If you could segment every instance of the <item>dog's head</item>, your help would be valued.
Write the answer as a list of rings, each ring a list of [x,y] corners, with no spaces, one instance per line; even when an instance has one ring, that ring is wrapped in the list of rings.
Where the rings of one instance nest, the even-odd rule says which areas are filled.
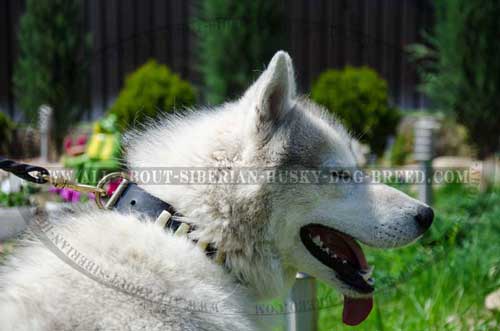
[[[387,185],[369,183],[358,167],[352,139],[343,127],[312,102],[297,99],[295,95],[295,83],[291,59],[285,52],[278,52],[272,59],[268,68],[244,97],[253,100],[251,108],[253,132],[260,144],[255,151],[257,158],[274,160],[273,165],[289,178],[289,182],[283,185],[270,185],[270,231],[284,263],[291,265],[338,288],[345,295],[344,321],[349,324],[357,324],[365,318],[371,309],[374,283],[371,273],[372,268],[368,264],[358,241],[373,247],[397,247],[410,243],[423,234],[430,226],[433,218],[433,210],[426,205]]]
[[[305,272],[338,288],[345,296],[344,322],[351,324],[359,323],[368,315],[372,304],[371,296],[374,289],[370,268],[357,241],[376,247],[396,247],[410,243],[423,234],[432,223],[433,213],[428,206],[386,185],[352,182],[353,177],[362,175],[358,168],[354,141],[343,127],[318,105],[296,96],[294,73],[290,57],[284,52],[277,52],[268,67],[239,100],[224,105],[215,111],[200,112],[158,124],[144,134],[129,136],[128,160],[131,167],[215,167],[220,170],[246,168],[274,170],[289,177],[283,181],[272,180],[254,185],[153,185],[144,188],[153,194],[171,203],[197,227],[189,236],[212,243],[226,253],[226,266],[245,284],[261,297],[278,295],[292,283],[297,271]]]

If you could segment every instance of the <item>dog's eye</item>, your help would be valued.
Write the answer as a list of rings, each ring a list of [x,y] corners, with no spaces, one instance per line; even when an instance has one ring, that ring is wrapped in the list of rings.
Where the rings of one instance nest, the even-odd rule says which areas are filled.
[[[331,175],[335,178],[347,179],[350,178],[350,173],[348,171],[344,170],[333,170],[332,172],[331,170]]]

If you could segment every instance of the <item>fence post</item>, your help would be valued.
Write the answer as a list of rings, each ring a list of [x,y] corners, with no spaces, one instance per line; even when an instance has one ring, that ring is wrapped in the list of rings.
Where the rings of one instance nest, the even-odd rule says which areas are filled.
[[[287,316],[287,331],[317,331],[318,313],[316,302],[316,282],[314,278],[304,273],[298,273],[296,277],[296,281],[287,298],[286,307],[291,307],[291,311]]]
[[[39,108],[39,119],[40,141],[40,157],[43,162],[48,162],[50,158],[51,148],[51,144],[52,108],[47,105],[41,105]]]
[[[429,205],[432,205],[432,161],[434,150],[434,130],[438,128],[437,122],[431,117],[424,117],[417,120],[414,127],[415,131],[414,159],[419,162],[419,169],[423,174],[423,184],[419,186],[419,200]]]

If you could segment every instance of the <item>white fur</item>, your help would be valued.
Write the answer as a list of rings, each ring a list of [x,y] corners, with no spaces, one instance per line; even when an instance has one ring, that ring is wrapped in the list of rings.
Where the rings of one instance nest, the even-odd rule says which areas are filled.
[[[299,228],[309,223],[320,223],[344,232],[369,245],[380,247],[390,247],[408,244],[420,235],[414,219],[419,202],[385,185],[220,185],[143,185],[144,189],[175,206],[197,229],[190,237],[213,243],[227,255],[225,267],[218,266],[186,238],[177,238],[153,225],[138,221],[135,216],[94,210],[90,208],[59,216],[54,231],[59,231],[66,240],[109,273],[118,274],[132,283],[153,289],[154,293],[165,293],[197,302],[218,302],[219,312],[195,313],[172,304],[168,311],[154,311],[157,305],[104,286],[71,267],[36,240],[14,253],[0,274],[0,324],[3,330],[244,330],[270,329],[257,323],[253,317],[256,300],[284,295],[291,285],[298,270],[311,274],[352,295],[358,295],[337,280],[333,272],[310,255],[299,239]],[[130,168],[179,167],[280,167],[290,161],[295,166],[309,167],[310,160],[317,167],[327,166],[356,167],[356,159],[348,133],[315,104],[296,97],[293,67],[288,54],[279,51],[271,61],[268,68],[240,99],[213,109],[207,109],[151,123],[144,132],[130,133],[127,138],[127,160]]]

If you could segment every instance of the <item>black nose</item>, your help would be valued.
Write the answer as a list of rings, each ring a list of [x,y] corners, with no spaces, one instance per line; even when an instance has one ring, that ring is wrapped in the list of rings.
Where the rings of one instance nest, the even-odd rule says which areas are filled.
[[[415,216],[416,220],[420,226],[424,231],[428,229],[431,225],[434,217],[434,213],[432,208],[428,207],[420,206],[417,211],[417,215]]]

